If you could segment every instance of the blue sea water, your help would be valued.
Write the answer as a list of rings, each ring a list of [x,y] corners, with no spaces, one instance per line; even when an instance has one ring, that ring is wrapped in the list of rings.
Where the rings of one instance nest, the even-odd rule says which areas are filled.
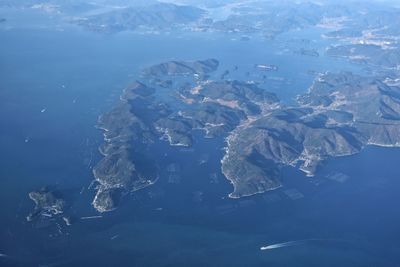
[[[308,71],[333,71],[346,70],[363,73],[362,67],[322,56],[318,58],[299,56],[287,51],[286,46],[301,38],[315,39],[318,32],[291,32],[271,42],[257,37],[245,42],[234,36],[212,33],[175,33],[159,35],[143,35],[131,33],[104,35],[87,32],[54,19],[26,11],[25,17],[12,20],[0,30],[0,149],[0,252],[8,257],[0,257],[0,266],[301,266],[400,266],[400,213],[398,207],[400,199],[399,161],[400,151],[396,149],[370,147],[358,155],[331,160],[322,166],[314,180],[293,169],[285,169],[283,176],[286,186],[276,191],[239,200],[225,198],[232,188],[219,171],[219,161],[224,152],[218,147],[223,140],[198,138],[194,148],[197,153],[161,144],[155,148],[155,154],[167,164],[179,162],[181,181],[177,184],[168,183],[167,174],[163,174],[155,185],[124,198],[118,210],[105,214],[102,219],[80,220],[79,217],[98,215],[90,205],[95,191],[86,189],[92,180],[91,167],[101,158],[97,149],[102,141],[102,134],[95,126],[99,115],[108,110],[116,103],[123,88],[138,77],[140,68],[171,59],[193,59],[216,58],[221,62],[220,71],[240,66],[234,78],[261,80],[261,75],[254,71],[254,63],[279,65],[277,73],[267,73],[268,78],[262,86],[278,95],[284,103],[292,103],[295,96],[306,91],[314,78]],[[38,227],[24,219],[34,206],[26,195],[46,185],[54,186],[64,191],[71,204],[70,211],[76,222],[70,227]],[[261,252],[260,246],[305,239],[299,245]],[[343,183],[326,178],[335,171],[349,176]],[[295,189],[303,194],[303,198],[292,200],[287,194],[288,189]],[[25,22],[32,20],[36,22],[27,27]],[[314,42],[310,45],[322,49]],[[212,180],[210,173],[216,173]]]

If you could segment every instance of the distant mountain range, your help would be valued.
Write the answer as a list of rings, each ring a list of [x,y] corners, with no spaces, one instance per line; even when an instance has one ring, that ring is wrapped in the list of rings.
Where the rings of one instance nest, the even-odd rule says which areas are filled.
[[[162,3],[157,3],[157,4],[135,7],[130,7],[118,9],[102,14],[92,16],[78,20],[75,22],[91,30],[100,31],[111,31],[134,30],[140,27],[152,29],[158,29],[171,28],[178,25],[186,25],[198,21],[205,12],[201,9],[190,6],[184,6]]]

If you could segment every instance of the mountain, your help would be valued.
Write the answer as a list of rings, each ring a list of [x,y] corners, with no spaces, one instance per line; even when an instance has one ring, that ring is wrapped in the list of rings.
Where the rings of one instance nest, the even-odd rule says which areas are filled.
[[[158,29],[169,29],[179,25],[184,25],[196,22],[204,15],[205,11],[199,8],[165,3],[157,3],[148,5],[122,8],[99,14],[81,18],[73,21],[77,24],[94,31],[109,32],[114,32],[126,30],[135,30],[139,28]]]

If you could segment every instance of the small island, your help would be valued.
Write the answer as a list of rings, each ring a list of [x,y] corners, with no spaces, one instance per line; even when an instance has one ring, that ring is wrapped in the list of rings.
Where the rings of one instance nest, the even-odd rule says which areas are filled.
[[[67,206],[66,202],[63,198],[61,193],[57,190],[53,190],[47,187],[46,187],[37,191],[33,191],[29,193],[29,198],[36,204],[33,210],[26,218],[27,222],[32,222],[39,219],[44,218],[50,219],[60,217],[64,222],[68,226],[72,224],[72,219],[68,216],[65,215],[65,210]]]

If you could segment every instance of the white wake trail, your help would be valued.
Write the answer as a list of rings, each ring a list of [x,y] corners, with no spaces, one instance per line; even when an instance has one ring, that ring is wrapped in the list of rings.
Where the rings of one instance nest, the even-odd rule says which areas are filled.
[[[300,240],[296,241],[291,241],[280,243],[270,245],[261,247],[260,250],[268,250],[281,248],[285,247],[301,245],[308,241],[309,240]]]

